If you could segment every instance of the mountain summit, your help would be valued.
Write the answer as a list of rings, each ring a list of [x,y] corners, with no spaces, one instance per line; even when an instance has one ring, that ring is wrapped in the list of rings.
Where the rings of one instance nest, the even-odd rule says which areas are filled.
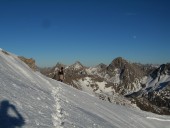
[[[71,68],[74,70],[79,70],[85,67],[78,61],[77,61],[72,65],[68,67]]]

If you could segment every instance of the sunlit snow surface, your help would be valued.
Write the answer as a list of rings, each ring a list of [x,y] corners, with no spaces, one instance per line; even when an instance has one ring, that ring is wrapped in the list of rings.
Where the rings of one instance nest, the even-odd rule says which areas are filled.
[[[38,72],[33,72],[28,66],[18,59],[16,55],[10,54],[6,54],[0,50],[0,115],[0,128],[6,128],[10,127],[14,128],[18,127],[29,128],[169,128],[170,124],[170,116],[162,116],[146,112],[141,111],[137,109],[116,105],[110,103],[105,101],[102,101],[84,92],[79,91],[69,86],[46,77],[42,75]]]

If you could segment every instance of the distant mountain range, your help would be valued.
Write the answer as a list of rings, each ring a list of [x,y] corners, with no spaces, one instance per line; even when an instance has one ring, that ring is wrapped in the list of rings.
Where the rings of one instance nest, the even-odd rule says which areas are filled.
[[[164,100],[168,97],[169,91],[168,93],[169,69],[168,65],[163,65],[152,73],[147,79],[145,79],[146,86],[136,92],[132,92],[131,94],[127,95],[128,99],[124,95],[119,94],[120,90],[116,90],[110,77],[102,78],[102,72],[107,73],[115,71],[114,66],[112,70],[101,64],[95,68],[89,68],[85,67],[79,62],[77,62],[73,65],[69,66],[65,66],[65,73],[73,73],[68,81],[72,81],[77,87],[81,87],[80,90],[89,91],[88,93],[81,91],[69,86],[66,84],[49,78],[37,71],[34,59],[28,59],[21,57],[19,57],[14,54],[7,52],[0,48],[0,128],[66,128],[140,128],[169,128],[170,117],[165,115],[158,115],[153,113],[142,111],[137,108],[128,108],[132,106],[132,100],[129,99],[136,99],[133,97],[145,97],[152,103],[161,103],[158,106],[162,107],[168,105]],[[59,63],[56,67],[44,69],[47,71],[57,70],[60,65]],[[123,83],[121,77],[117,81],[117,75],[115,84]],[[104,100],[109,100],[107,101],[102,101],[95,97],[92,93]],[[121,75],[120,71],[117,68],[115,75],[117,74]],[[160,94],[153,94],[156,90]],[[164,98],[159,100],[164,102],[158,102],[158,98]],[[139,101],[142,105],[147,104],[142,102]],[[118,105],[114,103],[120,103],[123,105]],[[115,76],[111,74],[113,78]],[[68,80],[69,75],[67,75]]]
[[[156,66],[149,64],[131,63],[121,57],[118,57],[112,61],[109,65],[102,64],[102,63],[94,67],[87,67],[82,64],[78,61],[68,67],[64,64],[58,63],[53,67],[45,68],[38,68],[35,65],[35,61],[31,61],[34,63],[29,67],[34,67],[33,69],[39,70],[43,74],[53,79],[53,77],[57,70],[59,70],[61,66],[64,67],[65,78],[64,83],[65,83],[88,93],[96,96],[103,100],[132,107],[138,107],[143,110],[152,112],[160,114],[166,114],[170,115],[170,64],[164,64],[160,66]]]

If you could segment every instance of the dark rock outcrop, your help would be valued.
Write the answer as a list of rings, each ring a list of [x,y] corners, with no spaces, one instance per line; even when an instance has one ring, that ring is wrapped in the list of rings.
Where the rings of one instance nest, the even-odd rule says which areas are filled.
[[[22,56],[19,56],[18,58],[28,65],[32,70],[36,71],[37,67],[35,63],[35,60],[31,58],[29,58],[29,59]]]

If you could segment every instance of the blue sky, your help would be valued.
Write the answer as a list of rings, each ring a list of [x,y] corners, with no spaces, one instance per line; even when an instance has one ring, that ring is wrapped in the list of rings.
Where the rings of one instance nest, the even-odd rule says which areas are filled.
[[[115,58],[120,56],[132,62],[151,63],[160,64],[170,62],[170,0],[0,0],[0,47],[12,53],[30,58],[34,58],[38,66],[53,66],[58,62],[66,64],[72,64],[77,60],[88,66],[93,66],[101,63],[109,64]]]

